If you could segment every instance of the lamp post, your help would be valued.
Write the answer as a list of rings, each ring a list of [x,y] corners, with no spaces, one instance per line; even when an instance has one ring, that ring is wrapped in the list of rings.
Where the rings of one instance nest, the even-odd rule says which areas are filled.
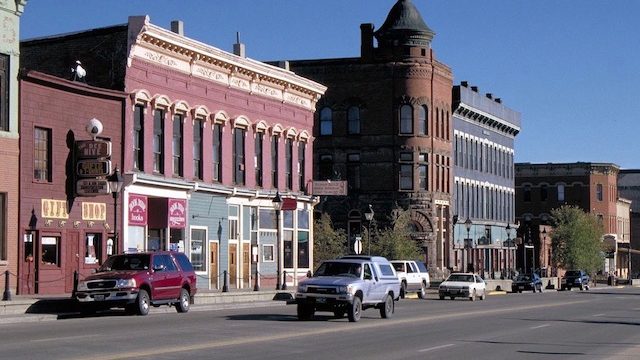
[[[545,273],[544,275],[546,278],[549,265],[549,263],[550,259],[547,259],[547,253],[546,249],[547,247],[546,240],[547,230],[546,232],[546,227],[544,227],[542,232],[543,238],[540,248],[541,257],[540,255],[541,262],[540,264],[541,272],[540,276],[542,277],[543,276],[542,272],[543,262],[544,262]]]
[[[119,169],[116,167],[113,173],[109,176],[108,180],[110,189],[114,200],[114,243],[113,245],[114,249],[113,254],[118,254],[118,240],[117,217],[117,200],[120,192],[121,192],[124,182],[124,181]]]
[[[505,228],[507,235],[506,246],[507,244],[506,258],[507,278],[511,280],[511,271],[509,259],[510,247],[510,243],[511,239],[510,238],[510,234],[511,228],[509,222]]]
[[[370,257],[371,253],[371,238],[370,234],[371,222],[372,221],[374,216],[374,212],[370,203],[368,209],[365,213],[364,212],[365,218],[368,222],[367,232],[368,250],[368,254]]]
[[[277,265],[276,274],[277,272],[276,286],[276,290],[281,290],[281,284],[280,269],[281,265],[280,250],[280,226],[279,222],[280,218],[280,213],[282,206],[282,199],[277,191],[275,196],[272,200],[273,206],[276,211],[276,227],[277,231],[276,236],[276,243],[277,245],[276,250],[277,262],[276,267]]]
[[[472,222],[468,216],[465,222],[464,222],[466,230],[467,230],[467,237],[464,242],[465,254],[466,252],[468,257],[469,255],[467,252],[467,251],[470,247],[469,245],[468,247],[468,242],[470,242],[470,230],[473,223]],[[474,266],[475,268],[475,263]]]

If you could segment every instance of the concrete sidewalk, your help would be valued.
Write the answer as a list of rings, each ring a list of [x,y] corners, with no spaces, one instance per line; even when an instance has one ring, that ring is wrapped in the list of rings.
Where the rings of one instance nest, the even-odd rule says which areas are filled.
[[[77,317],[81,317],[80,307],[76,300],[64,295],[56,296],[18,295],[12,297],[12,301],[0,301],[0,324],[54,320]],[[239,308],[286,305],[294,296],[295,290],[271,290],[261,291],[235,290],[225,293],[218,291],[206,291],[198,292],[194,298],[194,303],[189,311],[198,311]],[[172,307],[161,306],[157,308],[152,306],[150,313],[175,312]]]

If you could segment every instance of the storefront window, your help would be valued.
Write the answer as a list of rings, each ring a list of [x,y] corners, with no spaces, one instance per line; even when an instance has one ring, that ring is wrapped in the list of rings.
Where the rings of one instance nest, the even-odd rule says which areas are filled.
[[[86,236],[86,245],[85,260],[85,264],[97,264],[101,262],[102,256],[102,234],[98,233],[87,233]]]
[[[128,226],[128,236],[127,243],[125,246],[126,252],[138,252],[144,250],[145,227],[137,226]]]
[[[277,225],[276,222],[276,211],[272,209],[260,209],[259,212],[259,223],[260,229],[273,229],[275,230]]]
[[[265,244],[264,246],[263,244],[263,262],[273,262],[274,260],[274,245],[269,244]]]
[[[308,210],[304,209],[300,210],[298,210],[298,228],[301,229],[309,229],[309,214]]]
[[[290,230],[286,230],[283,232],[284,258],[284,268],[293,268],[293,239],[294,231]]]
[[[163,229],[149,229],[148,248],[149,251],[154,251],[165,250],[167,249],[166,245],[165,230]]]
[[[191,262],[193,267],[195,271],[205,271],[204,255],[203,246],[206,239],[206,229],[191,229],[190,256]]]
[[[185,250],[184,240],[185,238],[185,229],[173,228],[171,229],[170,230],[170,244],[169,250],[171,251],[175,251],[184,252]]]
[[[309,268],[309,232],[305,231],[298,231],[298,267],[303,268]]]
[[[60,258],[59,253],[60,237],[42,237],[41,242],[41,260],[42,264],[59,266],[59,260]]]

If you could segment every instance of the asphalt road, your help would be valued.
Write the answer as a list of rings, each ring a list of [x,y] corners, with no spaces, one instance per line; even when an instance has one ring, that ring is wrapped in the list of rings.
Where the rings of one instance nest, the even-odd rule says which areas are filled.
[[[637,359],[640,355],[640,289],[599,288],[585,291],[530,293],[489,296],[486,301],[438,300],[432,293],[427,300],[405,299],[398,302],[392,319],[381,319],[376,309],[367,309],[359,323],[349,323],[347,319],[333,319],[329,313],[318,313],[313,321],[297,321],[295,305],[211,311],[205,307],[193,307],[188,314],[157,312],[145,317],[126,316],[116,311],[89,317],[43,322],[0,325],[0,358],[7,359],[244,359],[574,359]]]

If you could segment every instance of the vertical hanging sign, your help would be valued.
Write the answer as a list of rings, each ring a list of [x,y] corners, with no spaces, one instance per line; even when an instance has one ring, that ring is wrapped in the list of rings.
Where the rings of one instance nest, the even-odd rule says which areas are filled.
[[[147,197],[141,195],[131,194],[129,195],[128,210],[128,224],[131,226],[147,226]]]
[[[168,201],[168,222],[170,228],[185,228],[186,224],[186,199],[173,199],[169,198]]]

